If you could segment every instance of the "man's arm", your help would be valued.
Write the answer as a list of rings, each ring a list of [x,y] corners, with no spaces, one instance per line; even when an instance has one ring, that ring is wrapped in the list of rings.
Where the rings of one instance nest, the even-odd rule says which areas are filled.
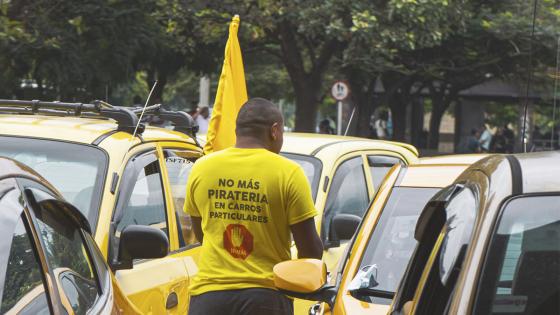
[[[294,241],[298,251],[298,258],[310,258],[321,259],[323,252],[323,245],[321,240],[316,230],[314,218],[310,218],[303,221],[290,226],[293,236]]]
[[[193,227],[194,232],[197,239],[201,244],[203,243],[203,239],[204,235],[201,226],[201,222],[202,218],[201,217],[191,216]]]

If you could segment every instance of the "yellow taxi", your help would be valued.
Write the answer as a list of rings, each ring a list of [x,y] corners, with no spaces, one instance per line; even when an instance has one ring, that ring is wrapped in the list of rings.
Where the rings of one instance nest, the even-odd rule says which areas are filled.
[[[56,187],[63,197],[79,209],[88,221],[97,244],[113,271],[123,291],[142,313],[163,314],[185,314],[188,307],[188,292],[189,278],[197,272],[196,262],[200,245],[195,242],[190,219],[182,210],[185,194],[185,185],[193,162],[203,154],[193,135],[193,122],[191,117],[181,112],[168,112],[156,106],[148,107],[147,112],[171,123],[175,130],[146,126],[137,124],[140,110],[112,106],[103,102],[89,104],[31,101],[0,100],[0,156],[6,156],[28,165]],[[121,255],[124,230],[131,225],[156,228],[165,234],[169,244],[169,254],[164,257],[155,259],[127,259]]]
[[[284,138],[284,143],[281,154],[299,164],[303,169],[311,186],[316,209],[319,213],[316,223],[325,248],[323,258],[329,268],[334,268],[344,248],[332,228],[332,222],[337,216],[349,214],[361,217],[366,211],[381,183],[393,165],[398,164],[406,165],[418,162],[418,151],[411,145],[397,142],[373,140],[363,138],[316,134],[294,133],[285,133]]]
[[[355,137],[302,133],[285,133],[281,154],[297,163],[303,168],[311,187],[316,209],[320,212],[316,220],[316,224],[325,249],[323,259],[330,270],[334,270],[344,250],[346,241],[338,239],[332,228],[331,224],[336,217],[351,214],[361,218],[366,211],[375,193],[378,189],[383,179],[392,166],[396,164],[409,164],[418,162],[418,151],[411,145],[397,142],[374,140]],[[294,306],[296,314],[306,314],[313,303],[308,301],[296,300]],[[293,257],[295,257],[295,245]]]
[[[416,242],[413,236],[414,227],[419,216],[426,203],[440,190],[449,185],[468,167],[469,163],[482,157],[468,156],[462,158],[450,157],[423,158],[415,165],[406,166],[401,164],[394,165],[381,185],[363,220],[356,216],[347,214],[333,220],[333,229],[339,240],[353,240],[341,260],[332,286],[322,294],[305,295],[302,291],[295,291],[296,297],[311,299],[317,298],[327,304],[317,304],[311,309],[310,314],[386,314],[396,289],[411,256]],[[292,286],[278,287],[293,295],[293,284],[302,281],[296,278],[290,279],[285,275],[277,275]],[[297,269],[300,261],[282,263]]]
[[[140,314],[123,294],[91,235],[90,224],[83,214],[72,205],[65,201],[59,193],[46,180],[29,168],[13,160],[0,157],[0,247],[3,249],[0,258],[0,314]],[[163,256],[167,253],[167,239],[162,232],[154,228],[146,231],[127,230],[126,233],[134,232],[134,240],[123,245],[123,252],[129,253],[129,258],[155,258]],[[153,241],[145,245],[141,252],[135,251],[134,242],[148,238]]]
[[[520,314],[560,314],[560,212],[560,152],[549,152],[488,157],[471,166],[451,185],[433,198],[422,212],[414,233],[418,243],[391,307],[391,314]]]

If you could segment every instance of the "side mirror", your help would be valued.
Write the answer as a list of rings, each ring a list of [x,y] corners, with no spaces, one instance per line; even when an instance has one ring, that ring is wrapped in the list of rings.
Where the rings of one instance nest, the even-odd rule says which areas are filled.
[[[348,287],[349,292],[354,293],[362,290],[366,290],[371,289],[378,286],[377,277],[377,265],[369,265],[362,268],[353,279]]]
[[[275,265],[273,269],[275,286],[282,292],[287,295],[298,298],[308,300],[326,302],[332,307],[336,293],[335,287],[326,285],[327,277],[327,269],[325,263],[320,260],[314,259],[299,259],[282,262]]]
[[[133,266],[133,259],[148,259],[161,258],[167,256],[169,247],[169,242],[165,233],[158,229],[153,227],[140,225],[130,225],[125,227],[120,236],[118,260],[117,266],[114,266],[114,270],[123,269],[131,269]]]
[[[350,214],[338,214],[333,217],[331,227],[334,231],[337,240],[350,240],[353,236],[357,230],[359,226],[362,219],[358,216]]]

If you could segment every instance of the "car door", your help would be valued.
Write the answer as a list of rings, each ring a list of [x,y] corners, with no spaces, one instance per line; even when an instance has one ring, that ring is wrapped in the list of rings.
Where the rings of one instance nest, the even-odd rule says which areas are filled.
[[[48,294],[49,285],[46,279],[45,270],[34,246],[34,240],[25,214],[20,190],[16,187],[15,180],[11,179],[0,180],[0,223],[2,227],[0,231],[0,313],[4,314],[41,315],[50,314],[56,311],[62,311],[57,303],[53,303],[54,298]]]
[[[137,314],[134,309],[114,299],[111,273],[92,237],[77,221],[87,222],[78,210],[39,183],[18,177],[19,188],[11,191],[12,196],[2,199],[16,211],[9,214],[14,217],[20,213],[19,218],[14,230],[11,249],[5,274],[1,313],[16,314],[121,314]],[[7,223],[4,216],[0,222]],[[22,212],[21,206],[26,206]]]
[[[131,224],[152,226],[160,229],[167,235],[170,240],[174,240],[172,225],[173,219],[170,215],[169,206],[164,187],[163,170],[160,159],[161,154],[155,146],[146,146],[134,153],[127,162],[119,185],[116,206],[111,225],[109,248],[109,261],[114,265],[118,265],[118,250],[120,234],[125,227]],[[186,310],[186,299],[184,292],[188,286],[188,274],[182,259],[169,255],[163,258],[135,260],[132,269],[126,270],[117,270],[115,274],[121,287],[126,295],[139,310],[146,314],[184,314]]]
[[[402,307],[410,310],[409,314],[443,314],[448,306],[449,299],[454,289],[471,238],[478,206],[477,198],[473,190],[469,187],[455,186],[452,197],[445,206],[445,222],[431,250],[415,289],[414,297],[408,307]],[[431,221],[443,221],[439,218]],[[422,245],[418,244],[417,252]]]
[[[339,246],[339,241],[331,229],[330,224],[335,216],[341,214],[351,214],[362,218],[366,211],[370,202],[387,174],[393,165],[399,163],[404,163],[402,159],[387,152],[379,151],[371,152],[356,152],[342,157],[337,164],[328,190],[323,215],[321,227],[321,236],[326,248],[335,248]]]
[[[329,270],[334,270],[342,253],[344,247],[340,246],[340,242],[331,228],[331,224],[334,217],[341,214],[350,214],[362,217],[365,212],[370,201],[370,194],[364,166],[364,157],[360,152],[344,156],[339,160],[332,175],[330,177],[332,180],[328,188],[321,224],[320,236],[326,249],[324,253],[323,258],[327,264]]]
[[[178,144],[168,145],[163,144],[160,149],[164,181],[168,203],[168,213],[170,224],[169,228],[171,237],[170,244],[170,257],[181,260],[183,263],[189,279],[198,272],[197,264],[200,251],[200,245],[193,232],[191,217],[184,212],[184,205],[186,194],[186,184],[192,167],[197,159],[201,156],[200,152],[188,147],[180,146]],[[177,289],[180,310],[188,310],[188,282],[185,285]]]

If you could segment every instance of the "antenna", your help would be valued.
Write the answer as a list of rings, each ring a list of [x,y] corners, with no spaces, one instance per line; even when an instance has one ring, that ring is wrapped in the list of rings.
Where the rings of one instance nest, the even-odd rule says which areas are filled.
[[[346,136],[349,130],[349,128],[351,124],[356,110],[356,106],[354,106],[354,107],[351,114],[350,118],[345,131],[344,136]]]
[[[559,62],[560,58],[560,36],[558,37],[557,50],[556,63],[556,67],[554,75],[554,91],[553,98],[554,96],[553,105],[552,128],[551,133],[551,137],[550,146],[551,150],[554,150],[555,129],[556,123],[556,117],[557,101],[558,81],[560,74]]]
[[[156,80],[153,85],[146,101],[144,106],[142,110],[136,126],[135,128],[131,139],[134,139],[137,133],[138,128],[140,124],[146,109],[151,99],[153,93],[158,83],[158,81]]]
[[[530,40],[529,57],[528,74],[526,90],[526,95],[524,107],[523,125],[521,138],[523,150],[523,154],[527,152],[527,143],[526,138],[527,130],[528,108],[530,88],[530,84],[532,80],[533,74],[533,63],[532,59],[533,55],[533,45],[535,30],[538,1],[539,0],[534,0],[533,14],[532,25],[532,30]]]

